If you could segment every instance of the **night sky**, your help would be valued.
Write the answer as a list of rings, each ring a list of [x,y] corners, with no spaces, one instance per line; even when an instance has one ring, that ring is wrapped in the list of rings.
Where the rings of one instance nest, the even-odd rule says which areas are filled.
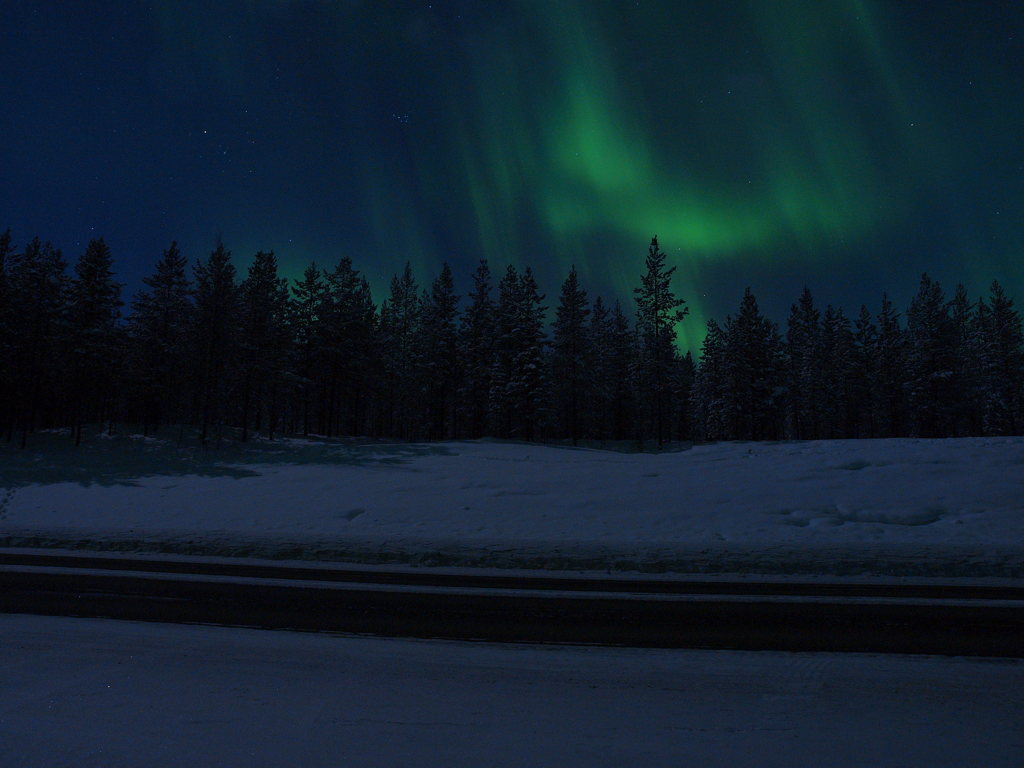
[[[256,249],[274,249],[287,276],[296,276],[311,259],[330,266],[345,254],[369,277],[379,302],[391,275],[409,259],[422,282],[449,260],[463,289],[478,259],[533,266],[550,303],[572,262],[590,291],[629,301],[653,233],[678,267],[676,287],[692,308],[681,337],[689,346],[700,340],[704,319],[733,311],[748,284],[778,321],[806,283],[821,303],[876,307],[885,288],[903,305],[926,269],[951,289],[961,279],[976,296],[996,277],[1024,302],[1024,3],[953,0],[643,0],[402,1],[205,0],[79,3],[14,0],[0,4],[0,229],[11,227],[17,245],[38,234],[76,259],[90,237],[105,236],[130,294],[173,238],[191,258],[204,257],[221,236],[242,270]]]

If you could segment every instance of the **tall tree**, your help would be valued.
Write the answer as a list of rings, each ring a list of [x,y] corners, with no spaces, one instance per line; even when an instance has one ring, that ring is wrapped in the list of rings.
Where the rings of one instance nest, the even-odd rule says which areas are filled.
[[[617,301],[610,310],[599,296],[593,303],[588,332],[591,359],[588,366],[590,372],[589,421],[595,437],[602,440],[623,440],[637,438],[631,374],[634,369],[635,333]]]
[[[813,297],[809,288],[805,287],[797,304],[792,305],[788,321],[786,343],[790,432],[796,439],[812,439],[821,437],[824,419],[822,399],[826,395],[822,377],[822,364],[823,360],[821,314],[814,306]]]
[[[590,401],[586,410],[588,434],[599,440],[607,440],[611,433],[609,414],[611,410],[611,394],[614,386],[609,366],[611,341],[610,324],[611,313],[601,296],[594,299],[586,332],[588,336],[587,349],[589,354],[585,364],[589,374]]]
[[[495,361],[492,367],[491,392],[491,409],[498,436],[534,440],[545,419],[544,332],[545,308],[530,267],[521,274],[510,264],[499,285],[499,298],[497,310]]]
[[[747,440],[778,439],[781,435],[783,422],[785,386],[784,347],[776,325],[760,313],[755,296],[747,287],[736,316],[727,318],[725,328],[725,369],[728,391],[728,413],[730,417],[730,433],[733,438]]]
[[[857,436],[871,438],[878,436],[876,421],[877,413],[872,400],[872,386],[878,375],[878,362],[876,357],[878,332],[867,306],[862,304],[855,326],[854,339],[854,373],[852,387],[858,417]]]
[[[683,440],[693,440],[695,436],[694,415],[694,387],[696,375],[696,364],[691,352],[687,351],[679,360],[675,371],[672,400],[673,408],[673,421],[676,439]]]
[[[684,300],[676,296],[671,286],[671,279],[676,267],[666,267],[666,255],[660,248],[656,235],[650,243],[640,286],[634,289],[637,314],[637,332],[639,345],[636,377],[641,403],[649,413],[653,432],[659,448],[663,446],[666,438],[670,411],[671,384],[678,354],[675,344],[676,325],[689,313]]]
[[[706,334],[702,343],[701,355],[695,378],[693,402],[695,429],[699,438],[707,442],[731,438],[730,424],[732,420],[727,353],[727,341],[725,332],[715,319],[708,319]]]
[[[631,374],[635,370],[637,353],[636,332],[631,326],[619,302],[617,300],[611,312],[609,331],[608,363],[612,382],[611,392],[612,398],[612,437],[616,440],[639,439],[640,435],[637,416],[638,406],[637,402],[638,396],[632,385],[633,379]]]
[[[982,331],[982,387],[984,402],[984,423],[986,431],[992,434],[1019,435],[1024,427],[1024,332],[1020,315],[998,281],[994,281],[990,290],[989,300],[982,311],[980,323]]]
[[[970,300],[964,284],[958,284],[949,307],[953,328],[953,354],[954,364],[952,385],[955,395],[952,401],[951,420],[948,426],[948,434],[955,436],[981,435],[983,430],[984,396],[982,389],[982,335],[977,306]]]
[[[56,411],[64,401],[65,360],[62,347],[66,347],[66,315],[68,296],[67,266],[60,251],[36,237],[27,245],[22,253],[8,254],[8,288],[10,299],[7,305],[10,337],[10,365],[13,408],[13,417],[8,426],[9,435],[15,428],[21,432],[21,446],[26,445],[28,434],[43,425],[48,426],[66,422],[66,415]]]
[[[495,305],[492,296],[492,277],[487,261],[482,259],[473,274],[473,286],[468,298],[468,304],[461,320],[458,337],[459,355],[462,362],[462,374],[459,389],[459,402],[465,434],[471,438],[483,437],[487,429],[492,375],[494,363],[496,326]]]
[[[6,296],[7,281],[6,280],[10,257],[13,253],[12,239],[10,230],[9,228],[0,235],[0,291],[4,291],[0,296]]]
[[[380,390],[384,394],[383,431],[405,438],[417,437],[422,428],[418,418],[420,405],[417,374],[419,366],[418,343],[420,336],[421,306],[418,286],[412,272],[411,264],[407,262],[401,275],[394,275],[391,281],[389,297],[382,304],[380,314],[381,345],[383,356],[383,379]]]
[[[11,296],[9,288],[8,271],[14,251],[11,239],[11,233],[8,228],[0,237],[0,360],[6,361],[0,367],[0,431],[10,435],[10,429],[14,416],[12,411],[15,395],[13,388],[13,370],[10,364],[13,352],[13,343],[11,305]]]
[[[302,434],[307,437],[312,429],[314,414],[314,399],[318,384],[323,391],[326,381],[325,356],[323,348],[325,343],[323,318],[327,310],[328,290],[322,274],[314,261],[305,269],[302,279],[295,281],[291,306],[291,322],[301,404]]]
[[[494,330],[495,334],[494,353],[490,377],[489,410],[495,436],[505,438],[512,437],[514,407],[509,391],[515,372],[515,365],[517,337],[517,308],[519,284],[519,275],[514,265],[509,264],[498,285],[498,296],[495,312]]]
[[[854,336],[848,319],[842,309],[828,305],[822,323],[822,378],[824,385],[822,402],[825,428],[824,436],[835,439],[855,436],[857,427],[856,406],[853,389],[856,366]]]
[[[905,434],[907,421],[906,380],[907,336],[899,321],[899,316],[887,294],[883,293],[880,311],[877,317],[877,335],[873,355],[876,366],[872,400],[880,437],[897,437]]]
[[[954,356],[955,332],[945,296],[938,282],[923,274],[917,294],[912,300],[907,316],[907,348],[908,392],[914,435],[922,437],[940,437],[948,434],[947,426],[950,420],[956,394],[954,388],[955,360]]]
[[[326,277],[328,296],[321,319],[324,327],[323,346],[326,368],[323,404],[320,409],[321,419],[320,432],[329,436],[336,434],[356,435],[369,428],[369,390],[378,379],[379,357],[376,350],[377,313],[367,281],[353,266],[350,257],[342,257],[337,265]]]
[[[195,306],[193,340],[195,398],[201,431],[201,442],[205,447],[213,429],[219,442],[228,413],[229,399],[235,388],[236,378],[235,374],[238,357],[238,315],[239,311],[238,288],[235,281],[236,271],[229,251],[220,242],[206,261],[195,265]]]
[[[560,426],[560,433],[568,436],[575,447],[581,435],[584,405],[589,399],[589,387],[588,362],[590,358],[589,341],[586,322],[590,313],[586,291],[580,287],[576,269],[573,265],[562,286],[553,329],[552,354],[551,358],[552,380]]]
[[[517,294],[516,311],[516,357],[514,365],[515,374],[511,383],[511,394],[517,417],[517,434],[529,441],[537,439],[549,420],[551,415],[546,405],[549,400],[547,393],[548,382],[544,360],[546,341],[545,322],[547,307],[542,304],[545,297],[540,291],[530,267],[526,267],[520,278]]]
[[[155,273],[142,279],[146,287],[133,298],[128,328],[129,344],[129,375],[146,434],[151,427],[155,431],[169,421],[183,422],[185,417],[183,396],[186,380],[187,345],[192,322],[191,284],[186,273],[187,261],[180,251],[176,242],[172,242],[156,265]]]
[[[426,413],[425,420],[428,438],[436,440],[454,436],[457,428],[456,393],[459,377],[458,335],[457,329],[458,297],[455,293],[451,268],[445,263],[430,289],[422,298],[419,349],[418,348],[419,374]]]
[[[259,432],[266,428],[271,439],[279,421],[283,396],[287,388],[287,372],[290,366],[291,339],[289,293],[286,279],[278,277],[277,262],[273,252],[260,251],[256,255],[239,289],[239,337],[240,373],[242,392],[242,439],[247,441],[250,424]]]

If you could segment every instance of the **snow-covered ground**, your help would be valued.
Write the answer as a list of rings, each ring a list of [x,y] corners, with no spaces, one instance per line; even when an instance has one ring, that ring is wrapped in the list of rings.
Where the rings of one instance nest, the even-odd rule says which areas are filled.
[[[207,627],[156,625],[100,620],[0,615],[0,763],[4,768],[212,766],[388,766],[392,768],[542,766],[599,768],[603,766],[770,768],[774,766],[1019,768],[1024,752],[1024,661],[838,654],[640,650],[549,646],[519,646],[359,638]]]
[[[400,445],[352,441],[286,440],[197,455],[151,439],[96,440],[78,452],[65,448],[36,452],[5,448],[0,455],[0,545],[37,544],[256,556],[510,567],[736,572],[1024,576],[1024,437],[978,439],[829,441],[703,445],[672,453],[645,454],[483,441]]]

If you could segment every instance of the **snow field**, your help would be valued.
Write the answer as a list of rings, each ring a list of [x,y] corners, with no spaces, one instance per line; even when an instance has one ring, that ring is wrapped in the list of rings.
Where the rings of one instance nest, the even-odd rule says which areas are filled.
[[[291,440],[201,463],[158,457],[148,464],[131,453],[147,450],[142,440],[106,454],[81,471],[40,460],[0,472],[0,542],[15,546],[36,539],[45,543],[206,553],[480,565],[659,570],[759,570],[771,572],[930,573],[929,569],[956,575],[1024,575],[1024,438],[973,438],[953,440],[884,440],[714,444],[671,453],[645,454],[493,442],[404,445]]]

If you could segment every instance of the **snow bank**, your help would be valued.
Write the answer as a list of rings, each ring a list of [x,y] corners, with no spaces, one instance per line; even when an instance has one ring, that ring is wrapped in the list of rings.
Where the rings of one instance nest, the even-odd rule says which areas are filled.
[[[117,447],[93,446],[91,453],[27,454],[5,449],[0,470],[0,545],[40,544],[201,553],[519,567],[607,568],[641,570],[863,573],[1024,576],[1024,437],[945,440],[882,440],[712,444],[672,453],[642,454],[492,442],[388,445],[347,441],[286,441],[197,458],[158,443],[124,439]]]

